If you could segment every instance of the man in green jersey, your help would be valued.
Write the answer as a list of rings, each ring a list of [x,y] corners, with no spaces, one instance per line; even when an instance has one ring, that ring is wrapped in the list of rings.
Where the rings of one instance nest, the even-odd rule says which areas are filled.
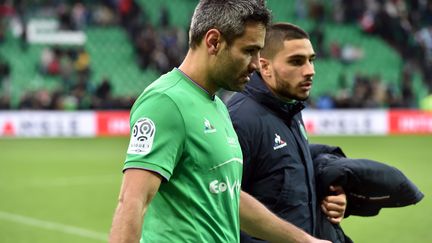
[[[293,225],[278,218],[252,197],[240,190],[243,164],[242,152],[225,106],[215,93],[220,88],[239,92],[249,80],[249,75],[259,67],[259,52],[264,45],[266,27],[270,20],[270,15],[263,0],[201,0],[196,8],[191,21],[190,38],[190,48],[182,64],[153,82],[138,98],[131,110],[131,136],[124,168],[124,177],[110,235],[110,242],[143,242],[239,242],[239,228],[251,235],[274,242],[321,242]]]

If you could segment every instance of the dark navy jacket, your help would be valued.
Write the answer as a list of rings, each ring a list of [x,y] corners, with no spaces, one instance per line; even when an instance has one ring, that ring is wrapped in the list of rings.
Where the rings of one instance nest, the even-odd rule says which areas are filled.
[[[378,215],[379,211],[383,208],[403,207],[417,203],[423,199],[424,195],[411,180],[406,177],[401,171],[394,167],[381,162],[365,159],[355,159],[346,157],[341,148],[337,147],[319,144],[310,144],[310,149],[314,163],[317,186],[317,197],[319,201],[329,194],[328,189],[330,185],[338,185],[343,187],[347,197],[347,207],[345,212],[345,216],[353,215],[362,216],[373,216]],[[325,239],[330,240],[334,243],[344,243],[353,242],[344,233],[340,225],[331,223],[327,220],[325,215],[319,209],[317,217],[317,221],[316,236],[321,239]]]
[[[302,102],[286,103],[281,101],[274,96],[262,81],[259,73],[254,73],[250,81],[243,92],[235,94],[228,102],[228,108],[243,151],[244,163],[242,189],[252,195],[270,209],[274,213],[311,234],[315,234],[316,216],[316,201],[314,168],[300,111],[304,108]],[[242,234],[242,242],[253,242],[253,240],[245,240],[246,235]]]

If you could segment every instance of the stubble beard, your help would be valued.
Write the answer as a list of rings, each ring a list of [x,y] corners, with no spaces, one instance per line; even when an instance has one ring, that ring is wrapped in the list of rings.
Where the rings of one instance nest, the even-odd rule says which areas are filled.
[[[305,101],[309,98],[310,94],[310,91],[305,94],[305,96],[301,96],[296,93],[295,92],[299,89],[301,89],[300,85],[301,83],[294,87],[285,84],[280,78],[276,77],[276,93],[281,99],[290,101],[294,100],[301,101]],[[298,91],[299,93],[302,91]]]

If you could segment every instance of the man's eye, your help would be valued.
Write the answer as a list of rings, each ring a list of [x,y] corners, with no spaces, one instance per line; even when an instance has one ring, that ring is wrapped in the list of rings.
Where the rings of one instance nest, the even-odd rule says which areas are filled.
[[[248,49],[247,48],[246,53],[253,55],[255,53],[255,49]]]
[[[303,60],[298,59],[294,59],[293,61],[292,59],[290,63],[297,66],[301,66],[303,64]]]

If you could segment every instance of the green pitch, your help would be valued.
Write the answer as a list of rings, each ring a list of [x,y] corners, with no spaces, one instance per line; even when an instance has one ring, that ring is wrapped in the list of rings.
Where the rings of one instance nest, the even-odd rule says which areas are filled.
[[[19,242],[26,243],[40,243],[55,242],[70,243],[75,242],[86,243],[106,241],[118,195],[121,178],[121,170],[127,145],[127,138],[106,138],[102,139],[8,139],[0,140],[0,242],[11,243]]]
[[[0,243],[49,243],[53,242],[72,243],[81,243],[106,242],[121,182],[121,170],[129,138],[73,139],[0,139]],[[395,136],[391,137],[311,137],[312,142],[340,145],[349,156],[355,158],[368,158],[394,165],[405,173],[423,192],[427,196],[417,205],[402,208],[384,209],[377,217],[350,217],[344,220],[343,227],[348,235],[356,242],[378,243],[395,242],[432,242],[432,232],[429,228],[432,224],[432,202],[430,198],[432,191],[432,136]]]

